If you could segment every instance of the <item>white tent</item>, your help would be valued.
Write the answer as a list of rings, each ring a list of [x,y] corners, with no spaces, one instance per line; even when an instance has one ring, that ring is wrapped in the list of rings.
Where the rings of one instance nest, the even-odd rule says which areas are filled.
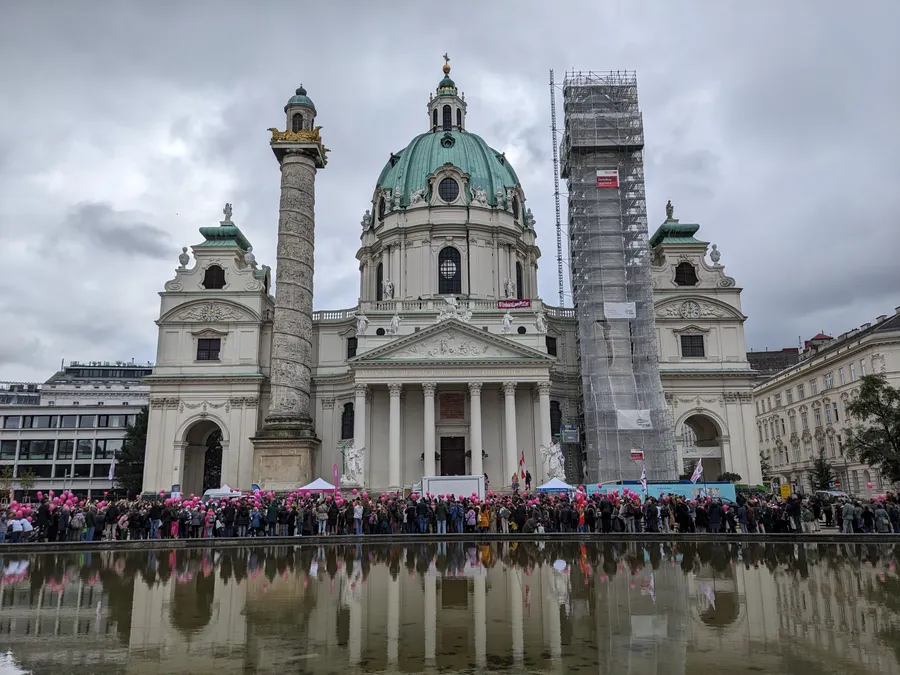
[[[574,490],[574,488],[558,478],[554,478],[546,483],[536,488],[536,492],[568,492]]]
[[[331,491],[334,491],[334,485],[318,477],[316,480],[309,484],[300,488],[298,491],[312,493],[319,493]]]

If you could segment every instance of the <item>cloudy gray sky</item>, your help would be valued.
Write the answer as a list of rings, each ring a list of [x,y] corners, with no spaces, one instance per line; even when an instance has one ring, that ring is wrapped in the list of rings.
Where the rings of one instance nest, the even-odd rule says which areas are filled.
[[[316,103],[331,161],[317,180],[316,307],[353,307],[358,289],[355,241],[379,171],[389,155],[427,127],[425,103],[441,76],[441,53],[450,52],[455,80],[469,102],[468,126],[513,160],[538,223],[543,297],[556,301],[556,275],[547,69],[637,69],[645,122],[647,194],[651,231],[664,217],[664,202],[671,198],[682,221],[702,223],[702,237],[719,245],[727,271],[742,286],[748,346],[756,349],[788,347],[820,330],[837,334],[900,306],[900,267],[896,263],[900,201],[900,4],[892,0],[857,2],[665,2],[627,3],[527,1],[248,3],[4,2],[0,7],[0,214],[5,287],[0,294],[0,380],[44,380],[63,359],[154,359],[159,292],[172,276],[181,246],[199,243],[197,228],[218,223],[224,201],[234,202],[234,216],[262,262],[274,264],[279,178],[265,128],[283,125],[283,104],[302,81]]]

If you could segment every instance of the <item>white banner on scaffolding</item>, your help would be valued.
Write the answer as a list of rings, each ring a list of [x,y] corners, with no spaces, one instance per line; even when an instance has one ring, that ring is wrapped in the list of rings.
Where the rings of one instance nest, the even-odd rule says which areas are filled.
[[[652,428],[651,414],[649,410],[625,410],[617,409],[616,412],[618,428],[622,430],[643,430]]]
[[[619,175],[618,170],[613,169],[611,170],[597,170],[596,174],[597,188],[619,188]]]
[[[605,302],[603,306],[604,315],[607,320],[628,319],[636,319],[636,303],[632,302]]]

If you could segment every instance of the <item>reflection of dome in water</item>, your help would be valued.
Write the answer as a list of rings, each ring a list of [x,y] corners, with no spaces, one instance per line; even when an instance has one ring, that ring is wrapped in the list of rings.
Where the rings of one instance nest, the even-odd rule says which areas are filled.
[[[732,624],[739,618],[741,609],[739,594],[733,591],[716,591],[714,594],[715,604],[699,614],[701,621],[708,626],[720,628],[724,628]]]

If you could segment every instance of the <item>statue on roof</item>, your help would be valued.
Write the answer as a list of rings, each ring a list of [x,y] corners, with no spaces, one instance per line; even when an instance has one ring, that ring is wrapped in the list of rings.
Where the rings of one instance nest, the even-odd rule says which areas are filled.
[[[232,217],[232,203],[226,203],[223,209],[223,213],[226,218],[221,222],[224,224],[232,224],[231,216]]]
[[[253,254],[253,246],[248,246],[247,250],[244,254],[243,258],[246,265],[250,267],[255,269],[257,264],[256,261],[255,254]]]
[[[368,208],[365,212],[361,222],[362,229],[365,231],[372,227],[373,219],[371,214]]]
[[[668,200],[665,208],[667,220],[673,220],[674,216],[674,208],[671,200]]]
[[[182,247],[182,253],[178,257],[180,268],[185,268],[188,263],[189,263],[190,259],[190,255],[187,253],[188,249],[187,247]]]

